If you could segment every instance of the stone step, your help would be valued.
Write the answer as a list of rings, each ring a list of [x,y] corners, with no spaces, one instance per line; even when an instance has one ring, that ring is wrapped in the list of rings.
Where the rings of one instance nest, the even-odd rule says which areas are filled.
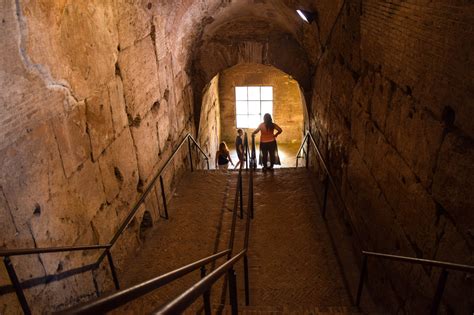
[[[289,306],[245,306],[239,305],[238,309],[238,313],[244,315],[260,315],[258,314],[266,315],[270,314],[275,315],[322,315],[335,315],[362,314],[360,310],[356,307],[340,306],[324,306],[320,307],[316,306],[303,306],[299,307]],[[212,314],[231,315],[232,313],[231,306],[229,305],[221,306],[223,305],[213,305],[212,310]],[[189,309],[182,314],[190,315],[193,314],[203,314],[202,309],[198,310],[194,309]]]

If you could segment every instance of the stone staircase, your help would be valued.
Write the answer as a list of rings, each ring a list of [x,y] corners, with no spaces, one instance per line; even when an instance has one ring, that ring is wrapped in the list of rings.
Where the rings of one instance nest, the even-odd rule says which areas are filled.
[[[360,312],[352,304],[318,207],[318,203],[305,169],[278,169],[271,172],[256,171],[254,179],[255,203],[255,217],[251,224],[249,254],[250,306],[244,306],[243,262],[236,264],[239,310],[239,314],[354,314]],[[228,244],[237,177],[237,172],[200,171],[189,174],[178,188],[170,205],[170,221],[161,222],[149,233],[141,249],[126,265],[131,266],[121,271],[123,287],[127,287],[151,277],[158,275],[227,248]],[[185,290],[200,279],[196,272],[141,298],[113,312],[119,314],[147,314]],[[231,314],[225,280],[223,279],[212,287],[211,296],[213,313]],[[244,220],[238,219],[236,230],[235,251],[242,249],[244,233]],[[198,299],[184,314],[202,314],[202,299]],[[248,189],[248,182],[244,172],[244,202]],[[220,260],[215,265],[219,265],[225,260]]]
[[[355,307],[343,307],[345,306],[337,307],[305,307],[296,308],[298,307],[268,306],[246,306],[239,309],[239,314],[246,315],[313,315],[340,315],[361,314],[359,310]],[[231,315],[231,308],[227,305],[222,311],[221,315]]]

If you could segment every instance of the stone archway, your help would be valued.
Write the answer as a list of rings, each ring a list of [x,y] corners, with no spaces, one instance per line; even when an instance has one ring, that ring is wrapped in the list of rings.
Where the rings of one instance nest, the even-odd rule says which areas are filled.
[[[199,141],[212,158],[220,141],[228,142],[231,148],[236,136],[236,129],[242,127],[237,124],[236,111],[235,86],[271,86],[273,90],[273,106],[272,113],[274,121],[285,131],[279,138],[279,145],[285,145],[286,156],[289,160],[296,154],[295,150],[303,137],[304,127],[308,125],[308,116],[306,111],[305,100],[299,84],[292,76],[272,66],[252,63],[243,63],[231,67],[217,74],[206,86],[203,91],[203,99],[201,107],[200,125],[198,131],[198,137]],[[249,133],[258,125],[242,128]],[[294,163],[288,160],[284,164],[292,167]]]

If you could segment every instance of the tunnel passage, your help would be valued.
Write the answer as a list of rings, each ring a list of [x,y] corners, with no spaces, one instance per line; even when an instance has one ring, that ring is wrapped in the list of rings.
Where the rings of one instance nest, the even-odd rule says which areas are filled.
[[[369,249],[424,258],[473,264],[473,155],[472,92],[473,8],[468,0],[441,2],[366,0],[344,1],[340,0],[184,1],[17,1],[1,1],[0,116],[0,245],[5,248],[38,247],[107,243],[135,200],[187,131],[197,134],[204,88],[219,73],[242,62],[272,65],[293,77],[303,89],[308,111],[308,127],[321,147],[349,211],[349,217],[361,242],[354,245],[357,249]],[[111,286],[95,274],[62,278],[65,272],[93,261],[94,254],[62,255],[53,256],[33,256],[14,262],[22,281],[41,284],[24,289],[28,300],[35,300],[40,311],[51,311],[58,306],[77,302],[95,295],[95,284]],[[371,289],[388,308],[409,313],[423,313],[435,290],[437,274],[424,268],[413,268],[381,262],[373,263]],[[448,280],[444,304],[448,313],[464,313],[472,308],[474,297],[462,295],[472,291],[472,277],[459,273]],[[0,298],[0,313],[16,312],[19,308],[8,282],[5,269],[0,268],[0,281],[5,293]],[[130,227],[126,245],[117,249],[119,257],[138,244],[139,224]],[[183,176],[184,158],[165,177],[166,182],[178,182]],[[298,8],[312,11],[317,18],[310,24],[304,23],[294,12]],[[314,160],[311,164],[315,180],[322,177]],[[117,180],[115,168],[120,170],[122,180]]]
[[[270,113],[274,121],[284,130],[278,139],[278,144],[285,158],[284,165],[294,167],[294,157],[304,134],[304,126],[308,126],[306,107],[303,94],[297,81],[287,74],[273,67],[259,64],[243,63],[225,70],[214,77],[204,90],[203,102],[201,106],[201,114],[198,136],[199,141],[210,153],[212,158],[219,142],[224,141],[233,149],[237,129],[241,128],[249,135],[255,130],[262,121],[263,114]],[[242,95],[237,95],[239,88]],[[261,93],[267,93],[263,97]]]

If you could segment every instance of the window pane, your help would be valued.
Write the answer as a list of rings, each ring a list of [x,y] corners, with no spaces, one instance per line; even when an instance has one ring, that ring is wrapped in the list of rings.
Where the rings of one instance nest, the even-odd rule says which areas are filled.
[[[248,102],[249,108],[249,114],[260,114],[260,101],[250,101]]]
[[[248,116],[246,115],[238,115],[236,116],[237,120],[237,128],[248,128]]]
[[[243,115],[248,114],[248,102],[246,101],[236,101],[236,114],[239,115]]]
[[[247,87],[235,87],[236,96],[236,100],[246,100],[248,99],[247,94]]]
[[[261,87],[261,100],[273,100],[273,87],[269,86],[265,86]]]
[[[248,87],[248,99],[251,100],[260,100],[260,87]]]
[[[271,101],[262,101],[261,104],[261,110],[262,116],[266,113],[270,113],[268,114],[272,115],[273,102]]]
[[[260,115],[249,115],[248,128],[257,128],[261,121],[261,119]]]

